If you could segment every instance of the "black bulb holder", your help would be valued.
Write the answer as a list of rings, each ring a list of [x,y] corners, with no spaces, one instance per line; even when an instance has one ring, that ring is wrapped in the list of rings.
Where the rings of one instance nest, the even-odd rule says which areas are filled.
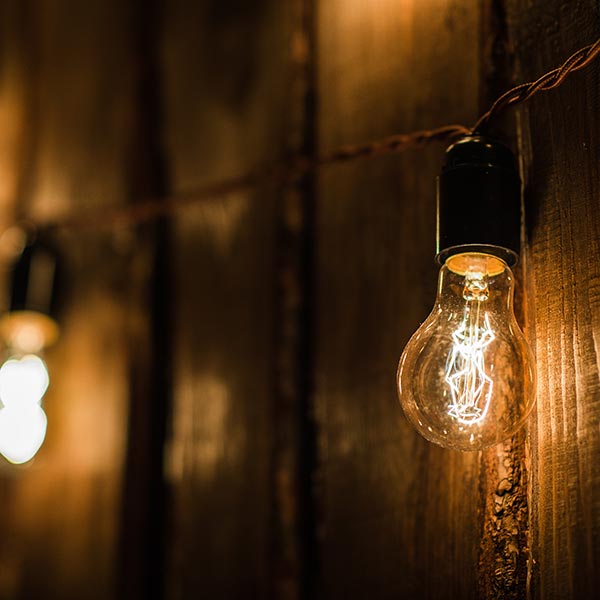
[[[52,243],[41,233],[30,228],[24,229],[25,239],[22,251],[13,264],[10,275],[10,287],[9,312],[28,311],[40,313],[55,319],[58,306],[58,295],[59,263],[58,252]]]
[[[512,267],[517,263],[520,247],[521,211],[520,192],[521,186],[514,156],[510,149],[498,141],[479,135],[472,135],[463,138],[449,147],[446,152],[446,162],[438,179],[437,210],[437,249],[436,260],[442,265],[451,256],[466,252],[480,252],[496,256]]]
[[[13,230],[14,249],[16,253],[9,276],[10,291],[7,312],[0,317],[0,340],[11,354],[23,354],[32,353],[36,354],[52,344],[59,338],[59,328],[56,319],[58,305],[59,279],[60,274],[58,253],[52,243],[46,237],[28,225],[18,225]]]
[[[59,279],[60,274],[58,253],[52,243],[46,237],[27,225],[18,225],[13,230],[14,251],[18,251],[15,257],[9,276],[10,293],[7,312],[0,317],[0,342],[7,348],[10,355],[15,355],[32,353],[36,354],[51,345],[59,338],[59,328],[56,319],[58,305]]]

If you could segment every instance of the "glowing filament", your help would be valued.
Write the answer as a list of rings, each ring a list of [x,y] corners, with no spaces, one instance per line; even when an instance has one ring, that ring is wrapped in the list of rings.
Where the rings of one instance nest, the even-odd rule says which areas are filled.
[[[484,419],[487,412],[494,383],[486,373],[484,355],[486,347],[496,338],[490,326],[488,315],[486,313],[480,325],[480,299],[477,298],[475,311],[468,303],[464,318],[460,326],[452,335],[454,345],[448,357],[445,379],[450,388],[452,400],[449,406],[449,414],[461,423],[472,424],[479,422]]]

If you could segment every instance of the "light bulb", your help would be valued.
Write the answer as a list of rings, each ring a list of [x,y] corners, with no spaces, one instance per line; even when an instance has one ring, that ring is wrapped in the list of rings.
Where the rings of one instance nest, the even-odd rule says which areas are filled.
[[[0,236],[0,243],[8,241],[9,253],[14,260],[11,268],[10,281],[10,298],[8,311],[0,317],[0,340],[7,349],[8,358],[0,368],[0,452],[11,462],[20,464],[31,460],[44,441],[47,424],[46,414],[40,405],[49,383],[48,370],[39,354],[58,339],[59,331],[58,325],[51,315],[56,314],[58,283],[60,279],[59,258],[57,250],[47,235],[28,224],[20,224]]]
[[[441,265],[436,303],[430,315],[409,341],[400,359],[397,376],[398,391],[402,407],[409,420],[425,438],[444,447],[459,450],[477,450],[507,439],[523,425],[534,404],[535,396],[535,375],[532,354],[513,312],[514,280],[511,268],[518,260],[521,218],[520,181],[512,151],[499,142],[477,134],[462,138],[447,149],[445,165],[438,180],[437,215],[437,261]]]
[[[513,273],[504,261],[494,256],[473,252],[451,256],[440,270],[437,299],[433,311],[409,341],[400,360],[398,372],[398,390],[404,412],[415,427],[425,438],[444,447],[459,450],[477,450],[506,439],[522,426],[534,403],[535,395],[535,381],[531,351],[513,313]]]
[[[20,404],[34,402],[39,404],[49,384],[49,377],[45,362],[37,355],[27,355],[20,358],[9,358],[0,369],[0,398],[5,406],[15,406]]]
[[[32,459],[40,448],[45,438],[47,423],[46,414],[38,404],[23,407],[19,409],[7,408],[0,410],[0,451],[7,460],[14,464],[22,464]]]
[[[26,355],[20,358],[11,357],[0,367],[0,400],[2,404],[0,411],[0,451],[11,463],[20,464],[31,460],[39,449],[45,438],[47,423],[47,418],[40,404],[49,383],[48,373],[44,361],[37,355]]]

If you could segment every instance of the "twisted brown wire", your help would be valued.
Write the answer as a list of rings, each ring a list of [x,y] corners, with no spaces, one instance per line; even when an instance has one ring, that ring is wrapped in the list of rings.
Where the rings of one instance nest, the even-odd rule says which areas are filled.
[[[592,44],[580,49],[572,55],[559,67],[543,75],[534,82],[521,84],[507,91],[496,100],[485,114],[481,116],[472,129],[473,132],[479,132],[485,129],[492,118],[509,106],[525,102],[539,92],[554,89],[562,83],[569,73],[582,69],[595,59],[600,53],[600,38]]]
[[[459,124],[442,126],[434,129],[398,134],[361,144],[342,146],[326,154],[316,157],[296,156],[287,161],[255,170],[242,175],[206,185],[188,193],[166,198],[152,198],[127,206],[69,215],[47,226],[61,228],[104,227],[119,224],[137,223],[173,214],[183,208],[211,199],[216,199],[264,184],[283,184],[293,181],[303,174],[315,170],[320,167],[358,159],[395,153],[435,142],[450,142],[462,136],[484,131],[495,116],[508,107],[526,102],[539,92],[553,89],[561,85],[569,73],[582,69],[595,59],[600,53],[600,38],[592,44],[578,50],[559,67],[543,75],[536,81],[519,85],[502,94],[471,128]]]

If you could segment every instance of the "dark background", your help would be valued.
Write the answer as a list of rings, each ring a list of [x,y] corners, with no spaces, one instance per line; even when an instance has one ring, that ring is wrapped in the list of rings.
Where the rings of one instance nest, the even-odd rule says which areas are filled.
[[[514,439],[483,453],[462,454],[431,446],[409,427],[396,400],[395,369],[402,347],[432,306],[437,278],[434,264],[435,178],[442,163],[443,144],[326,168],[284,186],[262,186],[184,208],[171,218],[63,228],[56,234],[67,268],[60,341],[47,355],[52,383],[44,402],[49,421],[47,439],[32,465],[18,468],[3,462],[0,469],[0,599],[347,599],[594,598],[600,587],[600,291],[599,68],[597,63],[495,122],[496,132],[517,152],[524,181],[525,224],[518,299],[520,319],[537,357],[538,401],[527,428]],[[239,0],[228,1],[4,0],[0,2],[0,228],[26,216],[42,225],[77,213],[179,194],[296,153],[326,152],[342,145],[450,123],[471,124],[500,92],[552,69],[600,34],[600,7],[595,0]]]

